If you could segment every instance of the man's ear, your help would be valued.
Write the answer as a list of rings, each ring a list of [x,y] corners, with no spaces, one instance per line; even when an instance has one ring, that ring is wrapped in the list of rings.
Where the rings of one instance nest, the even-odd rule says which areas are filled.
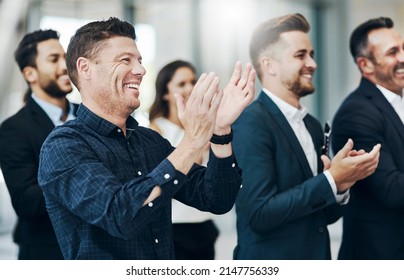
[[[38,77],[38,73],[36,69],[37,68],[35,68],[31,66],[27,66],[23,68],[22,73],[25,79],[28,83],[32,83],[37,81]]]
[[[267,56],[262,56],[260,59],[260,61],[262,72],[267,74],[271,76],[275,76],[277,72],[276,70],[275,63],[274,59]]]
[[[369,58],[363,57],[358,57],[356,60],[356,62],[358,66],[362,73],[371,74],[374,72],[374,68],[375,66],[373,62]]]
[[[85,79],[90,79],[91,73],[90,61],[86,58],[82,57],[79,57],[77,60],[76,64],[78,75],[79,76],[83,77]]]

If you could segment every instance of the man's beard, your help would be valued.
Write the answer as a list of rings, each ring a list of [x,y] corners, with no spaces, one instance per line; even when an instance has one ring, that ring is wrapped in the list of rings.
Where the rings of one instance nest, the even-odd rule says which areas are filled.
[[[399,63],[394,67],[393,72],[390,76],[389,74],[391,73],[384,71],[378,70],[378,68],[375,69],[375,74],[376,80],[380,83],[381,82],[388,85],[392,85],[392,87],[403,87],[403,85],[401,84],[396,84],[401,82],[400,81],[400,80],[395,78],[395,74],[398,69],[403,69],[404,67],[404,63]],[[381,65],[376,61],[374,62],[373,63],[377,66]]]
[[[44,84],[43,89],[49,96],[58,98],[63,97],[64,97],[73,90],[66,91],[62,90],[56,82],[57,81],[50,81],[45,85]]]
[[[286,85],[289,90],[297,95],[297,96],[302,97],[306,96],[313,93],[315,90],[315,88],[313,84],[310,85],[312,86],[303,86],[300,80],[300,74],[296,79],[292,80],[286,81]]]
[[[304,97],[308,95],[313,93],[315,91],[315,87],[314,86],[308,87],[307,86],[305,87],[302,85],[300,81],[295,81],[293,82],[287,82],[286,84],[288,89],[295,94],[300,97]]]

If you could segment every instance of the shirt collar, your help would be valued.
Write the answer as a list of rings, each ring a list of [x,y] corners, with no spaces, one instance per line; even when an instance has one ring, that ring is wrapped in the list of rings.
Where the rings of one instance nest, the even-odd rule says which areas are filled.
[[[385,88],[384,87],[377,84],[376,83],[376,87],[380,90],[383,95],[387,100],[390,104],[397,103],[401,102],[402,101],[402,97],[395,93]]]
[[[288,120],[294,122],[303,121],[304,117],[306,116],[308,112],[306,108],[305,107],[301,105],[301,108],[299,109],[291,105],[280,98],[267,89],[263,88],[264,93],[266,93],[278,107]]]
[[[44,100],[39,98],[35,93],[32,93],[32,97],[35,101],[45,112],[51,120],[54,125],[56,126],[61,125],[65,122],[62,121],[63,114],[63,110],[60,107],[50,103]],[[73,104],[69,103],[69,108],[68,115],[66,121],[71,120],[75,118],[73,114],[74,110],[74,108]]]
[[[77,111],[77,119],[82,121],[88,126],[99,133],[104,136],[111,136],[116,134],[123,135],[120,128],[114,124],[102,118],[91,111],[83,104],[80,105]],[[131,116],[129,116],[126,121],[127,137],[130,137],[132,131],[138,127],[138,122]]]

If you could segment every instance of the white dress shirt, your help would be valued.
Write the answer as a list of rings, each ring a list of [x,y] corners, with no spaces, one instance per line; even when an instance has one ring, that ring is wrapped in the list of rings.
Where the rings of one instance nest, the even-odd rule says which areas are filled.
[[[395,111],[398,115],[403,123],[404,125],[404,98],[401,96],[379,85],[376,85],[376,86],[382,93],[389,103],[391,104]]]
[[[62,119],[64,111],[60,107],[45,101],[39,98],[34,94],[36,93],[32,93],[32,97],[35,101],[45,112],[51,120],[55,126],[61,125],[64,124],[63,120]],[[74,108],[73,104],[69,103],[69,112],[66,121],[74,119],[75,117],[73,113],[74,112]]]

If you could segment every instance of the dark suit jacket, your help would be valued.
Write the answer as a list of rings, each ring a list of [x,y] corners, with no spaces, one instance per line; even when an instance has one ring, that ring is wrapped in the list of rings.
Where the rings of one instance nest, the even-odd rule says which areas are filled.
[[[5,181],[11,197],[12,203],[18,217],[18,221],[14,234],[14,241],[20,245],[38,245],[55,247],[55,254],[62,256],[58,247],[56,237],[46,209],[43,195],[37,181],[37,175],[39,163],[39,155],[41,146],[48,135],[55,126],[50,119],[40,106],[30,97],[26,105],[21,110],[11,117],[3,122],[0,128],[0,162]],[[42,252],[38,252],[38,259],[41,258]]]
[[[348,138],[352,138],[356,149],[364,149],[369,152],[375,144],[381,143],[381,153],[378,166],[374,174],[364,180],[357,182],[351,189],[351,199],[347,211],[344,215],[342,243],[338,258],[345,259],[404,259],[404,125],[392,107],[375,85],[363,77],[360,85],[354,92],[350,94],[342,104],[334,118],[332,144],[334,150],[339,149]]]
[[[343,207],[338,205],[329,183],[322,171],[322,161],[318,160],[319,174],[314,177],[302,148],[287,120],[276,105],[265,93],[261,92],[260,96],[244,111],[234,125],[234,135],[233,148],[238,162],[243,171],[243,185],[236,202],[238,243],[234,253],[234,259],[331,259],[330,243],[327,225],[334,222],[341,216]],[[305,124],[311,135],[316,149],[319,156],[323,142],[323,133],[320,123],[310,115],[306,115]]]

